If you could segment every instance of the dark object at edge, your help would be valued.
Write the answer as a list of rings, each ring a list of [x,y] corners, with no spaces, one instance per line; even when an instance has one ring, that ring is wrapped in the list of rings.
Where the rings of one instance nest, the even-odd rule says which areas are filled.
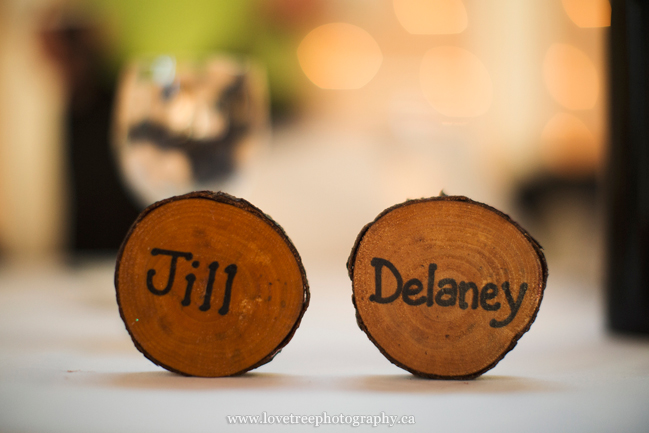
[[[610,78],[610,149],[606,176],[607,210],[606,244],[607,259],[606,280],[608,316],[609,327],[615,331],[642,333],[649,333],[649,66],[649,1],[637,0],[613,0],[612,5],[612,20],[610,32],[609,58]]]

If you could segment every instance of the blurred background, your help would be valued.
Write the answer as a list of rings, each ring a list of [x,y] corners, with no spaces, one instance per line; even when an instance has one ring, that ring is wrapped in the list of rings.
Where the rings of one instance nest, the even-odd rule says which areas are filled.
[[[78,431],[216,431],[226,414],[336,414],[415,414],[420,431],[516,431],[649,431],[649,339],[612,334],[610,329],[649,333],[649,1],[643,0],[59,0],[0,0],[0,431]],[[249,374],[216,380],[188,378],[162,371],[134,349],[117,310],[113,280],[116,252],[138,213],[154,200],[194,189],[221,189],[250,201],[282,225],[302,257],[311,287],[311,303],[296,335],[274,361]],[[390,364],[357,327],[345,264],[358,232],[384,209],[408,199],[435,196],[442,191],[489,204],[511,215],[543,245],[550,274],[540,313],[531,330],[494,370],[474,381],[422,381]]]
[[[331,0],[154,1],[150,0],[5,0],[0,3],[0,253],[4,264],[100,256],[112,259],[132,221],[153,196],[142,196],[125,168],[120,142],[151,131],[151,121],[127,132],[120,131],[120,119],[138,100],[126,83],[128,67],[137,60],[172,68],[167,83],[152,81],[167,98],[184,89],[180,75],[172,75],[177,65],[221,55],[253,62],[263,77],[254,91],[259,94],[260,124],[255,155],[238,161],[232,169],[240,178],[237,184],[213,183],[258,205],[284,227],[306,263],[331,262],[342,271],[357,232],[385,208],[404,200],[440,194],[465,195],[511,214],[544,246],[552,273],[582,282],[583,286],[598,287],[601,276],[602,224],[599,186],[607,148],[607,86],[606,41],[611,15],[609,0]],[[164,159],[184,144],[169,139],[145,163],[178,174],[188,163]],[[181,188],[190,189],[198,184],[190,178]],[[170,123],[184,115],[168,113]]]

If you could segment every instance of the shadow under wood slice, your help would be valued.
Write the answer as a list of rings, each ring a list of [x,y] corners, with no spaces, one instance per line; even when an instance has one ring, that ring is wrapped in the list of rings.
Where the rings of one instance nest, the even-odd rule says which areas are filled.
[[[115,282],[119,311],[134,344],[151,361],[171,371],[192,376],[215,377],[240,374],[269,362],[292,338],[309,303],[309,291],[305,271],[296,249],[279,225],[250,203],[223,193],[200,191],[156,202],[141,213],[126,236],[117,258]]]
[[[440,379],[467,379],[477,377],[496,365],[530,327],[538,312],[548,277],[547,264],[540,246],[525,230],[503,213],[487,205],[459,196],[444,196],[408,201],[387,209],[372,222],[364,227],[356,240],[347,264],[353,288],[352,298],[356,311],[358,325],[383,354],[394,364],[416,375]]]

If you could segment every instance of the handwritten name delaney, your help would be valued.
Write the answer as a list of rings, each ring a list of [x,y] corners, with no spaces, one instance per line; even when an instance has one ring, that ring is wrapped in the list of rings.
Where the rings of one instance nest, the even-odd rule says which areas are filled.
[[[423,283],[419,279],[413,278],[404,283],[401,274],[391,262],[385,259],[375,257],[371,261],[371,265],[375,270],[375,293],[369,296],[369,301],[381,304],[390,304],[400,297],[407,305],[416,306],[425,304],[428,308],[436,304],[441,307],[451,307],[457,305],[464,310],[469,308],[468,297],[471,301],[470,307],[475,310],[479,306],[486,311],[498,311],[502,306],[500,302],[495,301],[501,287],[505,297],[511,313],[503,320],[490,319],[489,325],[494,328],[500,328],[506,326],[516,317],[528,288],[527,283],[521,283],[516,300],[513,296],[508,281],[503,282],[500,287],[493,283],[487,283],[479,290],[475,283],[462,281],[458,284],[456,280],[451,278],[440,279],[437,285],[439,289],[435,294],[435,276],[437,269],[437,265],[433,263],[428,266],[427,294],[419,296],[424,289]],[[396,290],[387,297],[383,292],[383,268],[391,272],[396,280]]]

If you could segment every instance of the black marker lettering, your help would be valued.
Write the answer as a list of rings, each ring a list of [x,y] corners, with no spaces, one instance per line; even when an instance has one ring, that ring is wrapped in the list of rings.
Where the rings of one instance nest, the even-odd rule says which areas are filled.
[[[434,289],[435,277],[435,273],[437,269],[437,265],[433,263],[434,264],[429,264],[428,271],[428,276],[427,299],[427,306],[429,307],[434,304],[433,296],[434,298]]]
[[[375,293],[369,296],[369,300],[376,303],[385,304],[390,303],[397,299],[401,293],[403,286],[403,281],[401,275],[393,264],[387,260],[378,258],[374,258],[371,260],[371,264],[375,269]],[[391,271],[395,278],[397,283],[397,289],[391,296],[383,298],[382,293],[382,268],[385,266]]]
[[[468,305],[465,300],[466,294],[470,289],[472,292],[472,303],[471,308],[476,310],[478,306],[479,296],[478,290],[476,284],[472,282],[466,282],[462,281],[459,285],[459,307],[462,309],[467,309]]]
[[[228,274],[228,278],[227,278],[224,296],[224,301],[222,306],[218,311],[220,315],[226,315],[229,310],[230,301],[231,297],[231,292],[233,281],[237,271],[237,267],[235,264],[231,264],[225,268],[225,272]]]
[[[219,262],[213,261],[208,267],[210,272],[209,273],[208,279],[205,292],[203,304],[198,308],[202,311],[208,311],[211,307],[211,297],[215,278],[215,274],[219,266]]]
[[[152,294],[160,296],[167,294],[172,288],[175,276],[177,261],[180,256],[188,261],[193,257],[192,253],[169,250],[165,250],[156,248],[151,249],[151,256],[163,255],[167,255],[171,256],[171,261],[168,279],[166,287],[162,290],[156,289],[153,283],[153,278],[157,272],[153,269],[149,269],[147,273],[147,288]]]
[[[502,305],[498,302],[493,303],[495,304],[490,304],[486,302],[497,297],[498,293],[498,286],[492,283],[487,283],[482,289],[480,295],[480,304],[483,309],[487,311],[494,311],[498,310]]]
[[[504,327],[510,323],[515,317],[520,308],[524,297],[528,288],[527,282],[520,285],[519,293],[515,302],[513,298],[509,286],[509,282],[503,282],[502,287],[506,298],[511,310],[510,314],[507,318],[502,321],[498,321],[493,318],[490,322],[490,326],[496,328]]]
[[[412,299],[411,297],[420,293],[423,289],[423,285],[421,281],[417,279],[413,278],[405,283],[403,287],[402,293],[402,297],[404,302],[409,305],[416,306],[425,303],[427,299],[426,296],[422,296],[416,299]],[[415,289],[411,289],[412,285],[416,287]]]
[[[497,301],[501,287],[510,310],[509,316],[502,320],[491,319],[489,325],[494,328],[501,328],[512,322],[520,309],[528,288],[527,283],[522,283],[515,300],[510,288],[510,284],[507,280],[499,286],[492,282],[486,283],[480,290],[474,282],[461,281],[459,284],[454,278],[442,278],[437,285],[439,289],[435,293],[436,273],[439,267],[434,263],[429,263],[428,268],[427,290],[425,295],[423,294],[424,288],[423,280],[416,278],[408,279],[404,285],[402,275],[392,262],[382,258],[374,257],[370,263],[374,267],[375,283],[375,292],[369,296],[369,301],[381,304],[389,304],[401,297],[404,303],[411,306],[417,306],[425,304],[430,307],[436,304],[442,307],[449,307],[457,305],[463,310],[471,309],[475,311],[479,307],[486,311],[498,311],[503,304]],[[396,283],[396,287],[393,293],[387,296],[384,295],[383,278],[383,268],[387,268],[393,275]],[[223,306],[220,311],[227,313],[232,280],[236,271],[230,272],[227,267],[226,271],[229,276]],[[469,304],[468,296],[472,296]]]
[[[448,306],[455,306],[457,299],[457,283],[454,279],[448,278],[440,280],[438,286],[441,290],[438,291],[436,297],[435,295],[435,300],[439,306],[445,307]],[[443,297],[448,296],[448,299]]]
[[[181,303],[184,306],[189,306],[191,302],[191,294],[194,282],[195,282],[196,278],[194,274],[188,274],[185,278],[187,282],[187,285],[184,298]]]

